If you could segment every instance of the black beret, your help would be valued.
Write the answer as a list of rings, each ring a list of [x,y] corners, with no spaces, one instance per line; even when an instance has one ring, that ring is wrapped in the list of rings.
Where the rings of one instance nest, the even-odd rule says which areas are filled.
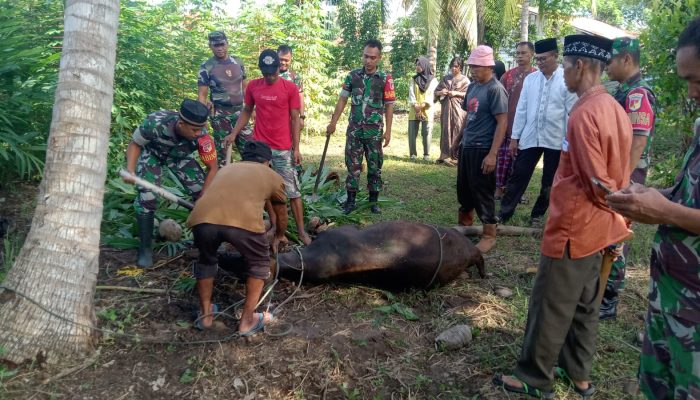
[[[258,141],[250,141],[245,144],[242,154],[242,159],[245,161],[255,161],[259,162],[270,161],[272,157],[272,152],[270,148],[266,143]]]
[[[556,38],[548,38],[537,41],[534,45],[536,54],[540,54],[551,51],[558,51],[558,46]]]
[[[195,100],[185,99],[182,103],[180,107],[179,115],[182,120],[187,123],[194,126],[204,126],[207,120],[209,113],[209,111],[206,106],[199,102]]]
[[[566,36],[564,40],[564,47],[563,56],[582,56],[597,59],[605,62],[610,61],[613,41],[604,37],[578,34]]]

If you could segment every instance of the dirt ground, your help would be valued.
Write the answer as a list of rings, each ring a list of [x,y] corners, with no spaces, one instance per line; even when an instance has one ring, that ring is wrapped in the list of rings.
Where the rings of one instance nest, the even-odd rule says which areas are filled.
[[[489,257],[490,279],[470,279],[466,274],[458,281],[434,291],[393,294],[374,288],[325,285],[296,287],[294,282],[281,282],[273,289],[271,302],[277,321],[262,333],[249,338],[230,338],[236,329],[235,310],[225,311],[231,315],[219,318],[216,329],[202,333],[192,328],[196,299],[192,293],[176,290],[190,277],[192,251],[172,258],[160,257],[155,268],[135,276],[127,276],[136,252],[103,249],[95,304],[101,329],[128,334],[103,333],[95,356],[59,369],[24,368],[16,375],[4,381],[4,396],[13,399],[163,399],[186,398],[229,399],[460,399],[478,398],[491,399],[509,398],[506,394],[493,389],[489,383],[494,371],[510,368],[516,357],[522,331],[506,329],[513,315],[511,306],[493,294],[507,273],[499,256]],[[445,329],[461,322],[472,326],[475,341],[459,350],[441,351],[435,347],[434,338]],[[223,273],[216,282],[215,301],[225,308],[242,300],[243,286],[233,277]],[[166,289],[167,293],[145,293],[100,289],[103,285],[147,289]],[[528,287],[532,277],[521,270],[510,275]],[[81,369],[65,376],[56,376],[74,365]],[[417,320],[407,320],[405,308],[410,308]],[[523,256],[521,267],[529,265],[531,257]],[[287,299],[281,309],[274,308]]]
[[[197,252],[190,251],[170,257],[159,253],[155,268],[144,271],[133,270],[136,252],[102,248],[95,306],[101,333],[95,354],[83,360],[67,360],[62,366],[25,366],[8,376],[0,376],[0,399],[442,399],[503,399],[520,398],[492,388],[490,381],[495,372],[511,370],[519,353],[534,274],[524,272],[537,265],[539,238],[500,238],[497,247],[485,257],[488,279],[473,279],[466,273],[450,285],[433,290],[392,293],[369,287],[303,284],[298,290],[295,282],[281,281],[272,290],[271,308],[277,320],[263,332],[250,338],[234,338],[237,327],[235,306],[242,298],[244,287],[236,278],[223,272],[216,280],[214,299],[226,313],[217,320],[215,329],[201,333],[192,327],[197,302],[192,287],[191,266]],[[623,387],[633,381],[639,353],[634,340],[641,324],[637,316],[643,311],[646,268],[630,269],[628,287],[618,321],[599,327],[599,343],[593,376],[599,389],[598,399],[635,398],[623,393]],[[436,348],[434,340],[439,333],[458,324],[470,325],[474,341],[459,349],[446,351]],[[14,221],[15,226],[28,227],[31,204],[23,208],[17,200],[29,195],[0,193],[16,206],[3,208],[3,213]],[[556,383],[557,399],[579,398],[565,384]],[[513,297],[503,298],[494,293],[500,286],[513,290]],[[109,285],[138,291],[112,290]]]

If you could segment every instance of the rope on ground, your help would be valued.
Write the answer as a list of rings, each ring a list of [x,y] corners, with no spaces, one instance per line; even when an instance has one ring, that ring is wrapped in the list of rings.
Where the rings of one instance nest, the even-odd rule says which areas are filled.
[[[426,288],[427,289],[431,287],[437,277],[442,265],[443,261],[443,240],[446,234],[441,235],[436,225],[427,225],[434,229],[438,237],[439,243],[440,252],[439,261],[432,278]]]
[[[18,290],[0,284],[0,288],[11,292],[23,298],[48,314],[67,323],[103,333],[119,337],[130,338],[141,343],[179,345],[188,345],[213,344],[227,342],[240,337],[239,331],[221,338],[204,340],[186,341],[163,340],[158,338],[139,335],[130,334],[97,327],[72,320],[49,309],[38,301]],[[240,301],[229,306],[222,311],[213,313],[214,317],[221,316],[236,320],[235,316],[227,313],[228,310],[233,309],[241,305],[244,301]],[[262,303],[267,296],[271,296],[272,290],[278,281],[276,279],[268,288],[266,292],[259,301],[258,306]],[[300,278],[299,284],[293,293],[288,298],[275,308],[275,312],[284,304],[288,302],[297,292],[302,281]],[[283,336],[292,331],[291,325],[290,328],[282,332],[270,336]],[[302,274],[301,278],[303,279],[303,257],[302,260]],[[301,256],[301,252],[296,249]],[[201,315],[198,319],[203,318]],[[268,310],[270,305],[268,302]]]

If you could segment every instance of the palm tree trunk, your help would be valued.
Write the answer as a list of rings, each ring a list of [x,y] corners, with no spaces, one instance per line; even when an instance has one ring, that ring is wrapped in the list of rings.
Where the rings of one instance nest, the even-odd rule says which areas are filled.
[[[0,345],[5,351],[0,357],[16,363],[31,360],[55,363],[64,357],[88,353],[93,349],[95,339],[93,298],[98,268],[100,229],[111,114],[119,6],[119,0],[67,0],[65,4],[63,49],[47,148],[45,170],[31,227],[23,247],[0,289]]]
[[[529,15],[529,4],[530,4],[529,0],[523,0],[521,10],[520,33],[520,41],[524,42],[528,41]]]
[[[433,68],[433,71],[437,71],[436,67],[437,59],[437,53],[438,41],[436,36],[434,36],[429,38],[428,42],[427,51],[427,55],[430,62]]]
[[[476,7],[477,23],[477,45],[484,43],[485,31],[485,7],[484,0],[475,0]]]

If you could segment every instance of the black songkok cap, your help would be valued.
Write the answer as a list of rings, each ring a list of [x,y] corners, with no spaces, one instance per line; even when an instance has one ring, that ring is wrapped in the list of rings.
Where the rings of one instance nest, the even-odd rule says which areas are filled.
[[[270,148],[266,143],[258,141],[250,141],[245,144],[242,154],[243,161],[254,161],[261,162],[270,161],[272,157],[272,152]]]
[[[564,47],[563,56],[582,56],[597,59],[607,63],[611,58],[611,54],[613,41],[604,37],[589,35],[567,35],[564,40]]]
[[[207,120],[209,113],[209,111],[206,106],[199,102],[195,100],[185,99],[182,103],[180,107],[179,115],[180,119],[189,124],[195,126],[204,126]]]
[[[534,45],[536,54],[540,54],[545,53],[551,51],[558,51],[558,46],[556,38],[548,38],[537,41]]]

